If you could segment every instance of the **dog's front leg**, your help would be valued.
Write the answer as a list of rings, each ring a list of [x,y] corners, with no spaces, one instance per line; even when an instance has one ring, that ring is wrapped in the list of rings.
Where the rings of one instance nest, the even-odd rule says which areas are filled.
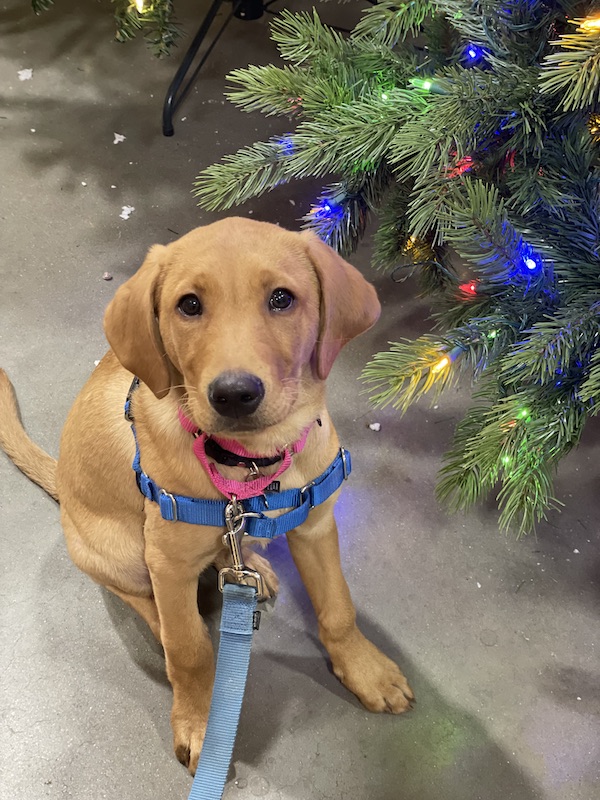
[[[333,502],[329,501],[324,505],[312,510],[308,522],[288,535],[290,550],[315,609],[319,627],[319,636],[330,656],[335,674],[347,688],[355,694],[367,709],[377,712],[385,711],[400,713],[410,708],[410,702],[414,697],[405,677],[395,663],[364,637],[357,627],[355,609],[341,568],[337,528],[333,513]]]
[[[173,689],[173,703],[171,719],[176,757],[194,774],[203,742],[209,711],[214,675],[214,660],[212,644],[206,627],[198,611],[197,594],[199,574],[213,561],[216,552],[221,546],[218,534],[213,535],[214,529],[164,521],[153,507],[149,507],[145,529],[146,547],[145,555],[153,586],[160,622],[161,641],[165,652],[167,674]]]

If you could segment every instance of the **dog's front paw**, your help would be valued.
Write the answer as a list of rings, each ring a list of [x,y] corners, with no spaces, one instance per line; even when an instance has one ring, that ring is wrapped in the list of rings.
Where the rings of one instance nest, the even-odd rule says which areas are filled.
[[[207,715],[197,714],[185,714],[178,711],[174,705],[171,718],[174,741],[174,749],[177,759],[188,768],[191,774],[195,774],[206,731]]]
[[[266,597],[262,599],[268,599],[276,595],[279,589],[279,580],[269,561],[264,557],[260,555],[253,550],[249,549],[244,549],[244,557],[246,566],[262,575],[266,591]]]
[[[369,710],[375,712],[403,713],[411,708],[411,703],[414,699],[414,695],[405,677],[397,665],[357,631],[347,645],[332,648],[332,663],[334,673],[347,688],[356,695],[363,705]]]
[[[247,545],[242,544],[242,552],[244,563],[246,567],[257,572],[262,576],[266,592],[266,595],[261,599],[268,599],[275,596],[279,589],[279,580],[269,561],[265,557],[260,555]],[[214,561],[214,567],[218,570],[231,566],[231,557],[227,551],[223,549]]]

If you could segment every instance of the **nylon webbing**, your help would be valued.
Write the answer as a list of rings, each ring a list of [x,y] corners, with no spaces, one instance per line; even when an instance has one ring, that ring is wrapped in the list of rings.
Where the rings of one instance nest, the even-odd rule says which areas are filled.
[[[256,591],[250,587],[231,584],[225,584],[223,591],[223,605],[220,629],[221,633],[215,679],[207,728],[198,766],[188,800],[221,800],[234,746],[248,670],[254,625],[254,614],[257,602]]]

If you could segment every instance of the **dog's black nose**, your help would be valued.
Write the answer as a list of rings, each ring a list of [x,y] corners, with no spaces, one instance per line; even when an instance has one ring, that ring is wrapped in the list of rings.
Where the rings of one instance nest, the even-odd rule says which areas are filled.
[[[248,416],[255,412],[264,397],[264,386],[262,382],[257,376],[244,372],[229,371],[221,374],[209,385],[208,394],[210,403],[219,414],[226,417],[237,418]]]

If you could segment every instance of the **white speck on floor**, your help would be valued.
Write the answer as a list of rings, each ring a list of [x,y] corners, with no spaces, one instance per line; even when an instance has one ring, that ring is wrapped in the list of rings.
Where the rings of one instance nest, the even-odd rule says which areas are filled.
[[[18,70],[18,77],[20,81],[31,80],[33,75],[33,69],[29,68],[25,69]]]
[[[122,210],[120,214],[120,218],[126,220],[127,218],[128,220],[131,215],[134,210],[135,212],[135,207],[127,205],[126,205],[122,207]]]

